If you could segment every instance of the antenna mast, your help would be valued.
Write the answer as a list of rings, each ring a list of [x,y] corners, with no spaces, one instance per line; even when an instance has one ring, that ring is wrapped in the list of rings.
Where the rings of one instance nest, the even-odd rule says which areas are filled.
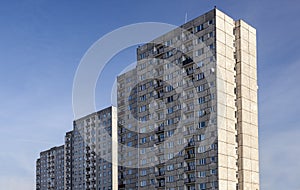
[[[187,23],[187,21],[188,13],[186,11],[185,18],[185,23]]]

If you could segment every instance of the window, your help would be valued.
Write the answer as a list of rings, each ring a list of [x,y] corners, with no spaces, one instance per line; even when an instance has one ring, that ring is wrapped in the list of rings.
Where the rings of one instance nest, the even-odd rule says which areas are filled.
[[[169,92],[173,90],[173,87],[170,85],[166,87],[166,92]]]
[[[172,125],[174,122],[174,118],[169,119],[167,121],[167,125]]]
[[[198,99],[198,103],[201,104],[205,103],[205,97],[201,97]]]
[[[199,31],[203,30],[203,24],[202,24],[200,25],[199,25],[194,28],[195,30],[195,32],[199,32]]]
[[[150,179],[151,186],[152,185],[156,184],[155,183],[155,180],[154,179]]]
[[[200,72],[197,76],[197,80],[200,80],[205,78],[203,71],[201,74]]]
[[[213,31],[212,33],[211,31],[208,35],[209,38],[213,37],[214,35]]]
[[[172,73],[170,74],[166,74],[165,76],[165,80],[171,80],[173,78],[173,74]]]
[[[140,182],[142,188],[143,187],[147,185],[147,184],[146,180],[144,180]]]
[[[155,139],[155,137],[156,136],[152,135],[149,137],[150,141],[151,141]]]
[[[211,169],[210,172],[213,176],[214,175],[216,174],[216,169]]]
[[[217,148],[217,143],[213,143],[215,144],[211,144],[211,149],[212,149],[216,150]]]
[[[203,121],[204,122],[199,122],[198,124],[198,128],[204,128],[205,126],[205,122]]]
[[[144,59],[146,57],[146,53],[142,53],[141,55],[140,53],[140,59]]]
[[[139,108],[139,112],[143,112],[146,111],[146,105],[144,105]]]
[[[210,50],[213,50],[214,48],[214,44],[210,44],[209,46]]]
[[[205,177],[206,177],[206,172],[205,171],[202,171],[198,172],[198,177],[202,178]]]
[[[204,109],[198,111],[198,116],[201,117],[205,115],[206,113]]]
[[[130,151],[127,153],[128,157],[131,157],[132,156],[132,152]]]
[[[174,142],[167,142],[167,147],[169,148],[173,148],[174,146]]]
[[[157,115],[158,119],[160,120],[164,118],[164,113],[162,112],[158,112]]]
[[[166,63],[165,66],[166,69],[169,69],[173,67],[173,64],[171,63]]]
[[[211,187],[217,188],[218,186],[218,182],[216,181],[212,182],[211,183]]]
[[[180,145],[183,144],[183,139],[178,139],[178,143],[176,144]]]
[[[198,62],[197,65],[198,69],[199,67],[203,67],[203,65],[204,65],[202,61]]]
[[[146,84],[144,84],[140,86],[140,91],[142,91],[146,89]]]
[[[174,113],[173,112],[173,107],[169,107],[171,108],[168,108],[168,114]]]
[[[196,56],[202,56],[200,55],[204,54],[204,48],[202,48],[196,51]]]
[[[143,165],[147,164],[147,159],[142,159],[141,161],[141,165]]]
[[[140,142],[143,144],[147,142],[147,138],[145,137],[144,137],[140,139]]]
[[[202,146],[198,147],[198,153],[204,153],[206,150],[205,146]]]
[[[141,97],[140,95],[140,101],[145,101],[146,99],[146,95],[142,95]]]
[[[147,170],[145,169],[144,168],[141,172],[142,177],[143,176],[147,175]]]
[[[218,159],[214,156],[211,157],[211,162],[216,162],[217,160]]]
[[[127,128],[130,129],[132,128],[132,124],[128,124]]]
[[[198,38],[197,41],[198,44],[204,42],[204,36],[202,36]]]
[[[172,153],[168,153],[167,155],[167,159],[173,159],[174,158],[174,154]]]
[[[199,136],[198,134],[198,140],[201,141],[205,140],[205,135],[204,134],[200,134]]]
[[[172,164],[168,165],[167,166],[167,170],[170,171],[174,170],[174,165]]]
[[[140,117],[139,120],[139,121],[143,122],[147,121],[147,116],[142,116],[144,117]]]
[[[172,40],[172,39],[165,42],[165,46],[169,46],[172,45]]]
[[[204,85],[204,84],[197,87],[197,91],[200,92],[204,91],[205,87]]]
[[[140,133],[146,133],[147,130],[146,127],[142,127],[141,129],[140,127]]]
[[[174,130],[169,130],[168,132],[167,130],[167,135],[168,137],[173,136],[174,132]]]
[[[165,53],[165,58],[168,58],[172,56],[173,54],[173,52],[171,51],[169,51]]]
[[[206,184],[204,183],[200,183],[199,185],[199,189],[201,190],[205,190],[206,188]]]
[[[193,71],[193,67],[190,67],[186,69],[186,73],[188,74],[192,74],[194,70]]]
[[[145,154],[146,153],[146,149],[144,148],[140,148],[140,154]]]
[[[206,163],[206,159],[205,158],[201,158],[199,161],[200,166],[201,165],[205,165]]]
[[[209,25],[213,24],[213,20],[209,20],[208,22],[208,26]]]
[[[141,82],[142,81],[146,79],[146,74],[142,74],[140,77]]]
[[[167,102],[170,103],[168,102],[173,102],[173,96],[171,96],[167,98]]]
[[[167,182],[174,182],[174,176],[168,176],[167,178]]]

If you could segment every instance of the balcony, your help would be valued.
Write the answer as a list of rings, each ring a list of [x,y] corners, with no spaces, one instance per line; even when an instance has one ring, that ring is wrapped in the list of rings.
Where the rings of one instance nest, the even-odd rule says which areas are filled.
[[[155,143],[158,144],[162,143],[164,140],[164,138],[159,138],[155,140]]]
[[[154,186],[157,188],[165,187],[165,182],[160,182]]]
[[[184,183],[195,183],[195,177],[190,177],[192,178],[188,178],[184,179]]]
[[[165,175],[165,171],[157,171],[159,172],[155,172],[155,176],[158,177],[163,177]]]
[[[184,167],[184,171],[186,172],[190,171],[194,171],[195,170],[195,166],[193,164],[192,166],[188,166]]]
[[[164,131],[164,126],[160,126],[154,131],[157,133],[165,132]]]
[[[184,65],[186,65],[194,61],[192,60],[194,59],[188,58],[181,63]]]
[[[189,142],[187,147],[194,147],[195,146],[195,142],[193,141],[191,141]]]
[[[185,154],[184,158],[187,159],[194,159],[195,158],[195,154],[191,153],[193,154]]]

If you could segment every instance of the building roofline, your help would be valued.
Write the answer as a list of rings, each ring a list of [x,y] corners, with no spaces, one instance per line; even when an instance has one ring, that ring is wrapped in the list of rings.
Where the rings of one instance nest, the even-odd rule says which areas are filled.
[[[108,110],[108,109],[112,110],[110,109],[116,106],[111,105],[109,106],[108,106],[104,108],[89,114],[79,118],[75,120],[73,120],[73,123],[80,120],[86,119],[94,115],[96,115],[100,113]]]
[[[45,150],[41,152],[40,151],[40,155],[44,153],[46,153],[57,149],[64,148],[64,144],[62,145],[52,147],[49,149]]]

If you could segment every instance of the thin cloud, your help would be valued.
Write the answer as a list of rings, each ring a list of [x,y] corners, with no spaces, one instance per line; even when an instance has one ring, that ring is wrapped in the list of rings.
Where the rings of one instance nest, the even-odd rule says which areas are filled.
[[[274,134],[265,138],[261,144],[261,158],[260,162],[261,168],[261,189],[266,189],[279,190],[286,189],[287,185],[289,190],[295,190],[300,189],[300,183],[299,179],[300,173],[300,161],[299,163],[300,151],[299,147],[300,141],[300,129],[292,129],[294,130],[283,131],[280,133]],[[298,128],[299,124],[295,124]]]
[[[260,156],[261,185],[262,189],[266,189],[279,190],[288,188],[292,190],[300,189],[300,183],[299,179],[300,173],[300,163],[297,161],[300,156],[300,151],[299,147],[300,141],[300,131],[299,127],[298,114],[300,110],[300,103],[298,99],[300,95],[299,78],[300,61],[298,61],[281,68],[276,68],[277,72],[276,76],[268,83],[264,79],[260,87],[260,128]]]

